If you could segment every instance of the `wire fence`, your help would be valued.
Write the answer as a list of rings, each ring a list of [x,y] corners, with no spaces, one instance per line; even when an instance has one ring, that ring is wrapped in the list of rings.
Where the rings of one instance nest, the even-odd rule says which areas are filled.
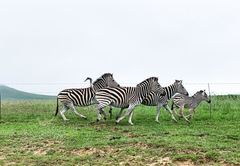
[[[7,88],[11,89],[13,93],[12,95],[17,92],[15,90],[36,94],[53,96],[57,96],[57,95],[61,90],[71,88],[84,88],[89,87],[89,83],[4,83],[0,84],[0,120],[1,118],[1,102],[2,100],[6,101],[6,99],[4,99],[5,95],[2,95],[2,90],[4,86],[6,90]],[[240,95],[240,83],[183,83],[184,87],[186,88],[189,93],[189,95],[193,95],[195,93],[200,90],[204,90],[205,88],[206,92],[208,92],[209,96],[216,95]],[[138,84],[136,83],[120,83],[121,86],[135,86]],[[160,84],[164,87],[171,85],[173,83],[162,83]],[[210,119],[211,117],[211,104],[210,106]]]
[[[4,85],[14,89],[30,93],[45,95],[57,96],[57,95],[61,90],[71,88],[84,88],[89,87],[89,83],[0,83],[0,85]],[[204,90],[205,89],[208,93],[210,95],[219,95],[236,94],[240,94],[240,83],[183,83],[184,87],[186,88],[190,95],[192,95],[196,92],[200,90]],[[120,83],[121,86],[135,86],[138,84],[136,83]],[[171,85],[173,83],[162,83],[160,84],[164,87]],[[1,93],[1,88],[0,91]]]

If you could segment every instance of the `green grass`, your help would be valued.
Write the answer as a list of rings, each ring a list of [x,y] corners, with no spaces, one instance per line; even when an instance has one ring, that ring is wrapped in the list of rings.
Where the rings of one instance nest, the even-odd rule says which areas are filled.
[[[114,119],[101,120],[98,124],[96,121],[97,115],[92,106],[86,107],[77,107],[77,111],[89,118],[85,120],[72,114],[70,110],[64,115],[71,120],[64,122],[60,114],[55,118],[56,101],[48,101],[6,102],[2,103],[2,117],[0,121],[0,165],[106,165],[142,165],[153,164],[180,165],[184,163],[190,163],[196,165],[240,165],[240,96],[213,96],[211,106],[212,112],[210,120],[209,104],[203,101],[196,110],[197,112],[190,121],[190,125],[183,119],[179,120],[175,123],[166,110],[162,107],[159,119],[160,123],[155,122],[156,107],[139,106],[135,108],[132,120],[135,126],[131,126],[128,122],[128,117],[124,119],[116,126]],[[114,108],[113,111],[115,117],[120,109]],[[184,114],[188,115],[188,110],[184,110]]]

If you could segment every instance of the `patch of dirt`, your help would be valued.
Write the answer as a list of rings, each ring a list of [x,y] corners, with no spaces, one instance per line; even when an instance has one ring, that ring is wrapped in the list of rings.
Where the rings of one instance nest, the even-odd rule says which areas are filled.
[[[5,159],[5,155],[0,152],[0,160],[1,160]]]
[[[32,152],[33,154],[38,156],[41,155],[46,155],[47,153],[47,151],[43,150],[36,150]]]
[[[169,165],[178,166],[196,166],[201,165],[199,166],[208,165],[213,165],[217,164],[212,161],[210,161],[210,162],[203,158],[203,162],[202,164],[197,162],[195,164],[192,160],[182,161],[174,161],[168,156],[164,157],[158,156],[155,160],[154,156],[153,158],[142,158],[142,154],[132,155],[128,155],[126,154],[126,158],[124,158],[124,162],[121,158],[118,164],[121,165],[138,165],[159,166],[171,166]],[[153,148],[152,146],[142,142],[137,142],[139,143],[129,143],[121,147],[115,148],[117,147],[111,147],[103,149],[97,148],[91,148],[75,149],[71,150],[71,153],[78,156],[91,155],[97,154],[100,157],[107,157],[107,159],[110,155],[114,156],[118,156],[126,152],[126,147],[139,147],[144,150],[145,149]],[[233,166],[234,164],[225,163],[224,161],[220,161],[222,162],[218,163],[224,166]],[[200,151],[196,150],[190,150],[189,149],[188,154],[195,154]],[[155,150],[161,151],[165,148],[164,147],[160,147]],[[187,153],[182,151],[178,153]]]
[[[195,166],[195,164],[190,160],[186,161],[176,161],[175,164],[177,164],[179,166]]]
[[[107,153],[103,151],[103,150],[95,148],[86,148],[82,149],[74,149],[72,152],[72,154],[80,156],[88,155],[92,155],[94,153],[98,152],[101,157],[104,157],[106,154]]]
[[[155,166],[159,165],[164,166],[171,165],[172,164],[172,160],[171,162],[170,157],[163,157],[165,158],[161,158],[154,162],[150,164],[146,164],[150,166]],[[154,160],[153,158],[152,160]]]
[[[63,145],[63,143],[59,141],[45,140],[40,143],[44,145],[41,147],[35,148],[37,149],[31,152],[35,155],[46,155],[48,151],[55,149],[56,146],[59,147],[59,145]],[[57,148],[56,152],[66,153],[65,152],[65,150],[61,148]]]

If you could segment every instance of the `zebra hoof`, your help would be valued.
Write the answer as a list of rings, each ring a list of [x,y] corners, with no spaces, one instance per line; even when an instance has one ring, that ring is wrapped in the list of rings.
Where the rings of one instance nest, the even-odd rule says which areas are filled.
[[[99,119],[97,119],[97,122],[99,122]]]
[[[104,117],[104,121],[105,120],[108,118]]]
[[[117,120],[115,123],[118,124]]]
[[[70,119],[64,119],[64,121],[70,121]]]
[[[85,120],[87,120],[86,116],[84,119]]]

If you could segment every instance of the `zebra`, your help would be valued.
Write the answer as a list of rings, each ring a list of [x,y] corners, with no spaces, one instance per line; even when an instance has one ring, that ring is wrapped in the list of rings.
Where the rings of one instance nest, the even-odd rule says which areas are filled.
[[[80,88],[70,89],[66,89],[60,92],[57,97],[57,105],[55,117],[58,113],[58,100],[60,100],[60,101],[63,105],[64,106],[60,112],[61,115],[65,121],[66,121],[70,120],[66,118],[64,114],[68,109],[71,109],[73,113],[85,119],[87,119],[86,117],[76,112],[76,110],[74,106],[88,106],[93,104],[97,104],[97,102],[94,97],[96,92],[100,89],[108,87],[119,87],[120,85],[114,80],[113,75],[114,74],[106,73],[105,73],[94,82],[92,86],[92,79],[88,77],[85,81],[90,79],[91,87],[87,88]]]
[[[128,121],[132,126],[133,124],[131,120],[134,108],[142,103],[143,100],[149,95],[151,91],[165,95],[166,92],[164,90],[158,82],[158,78],[156,77],[151,77],[147,79],[136,85],[138,86],[134,87],[121,87],[107,88],[101,89],[97,92],[96,93],[95,98],[98,102],[99,104],[94,106],[95,109],[98,115],[97,121],[99,121],[101,117],[99,110],[109,105],[120,108],[125,109],[123,108],[128,108],[128,109],[124,116],[117,120],[116,123],[117,124],[124,118],[128,115],[129,115],[129,121]]]
[[[177,94],[175,93],[179,93],[183,94],[188,95],[188,93],[187,91],[182,84],[182,80],[175,80],[175,82],[171,85],[167,86],[169,87],[164,87],[165,91],[166,91],[166,95],[164,96],[162,96],[158,93],[153,92],[153,91],[143,100],[142,104],[148,106],[157,106],[157,109],[155,121],[159,123],[158,117],[160,112],[161,107],[164,106],[164,107],[169,113],[174,121],[177,122],[177,121],[173,115],[168,105],[169,101],[173,95]],[[121,115],[123,110],[123,109],[121,109],[119,113],[116,117],[117,120]]]
[[[196,113],[195,109],[203,100],[209,103],[211,103],[211,101],[208,97],[205,91],[201,90],[197,92],[193,95],[194,96],[189,97],[185,95],[181,94],[177,94],[177,95],[173,97],[172,102],[171,109],[176,113],[180,120],[181,116],[182,117],[189,123],[191,122],[188,120]],[[188,119],[183,114],[183,109],[185,108],[189,108],[190,115],[189,115],[189,119]],[[177,109],[180,108],[180,115],[176,112],[176,108]],[[192,115],[192,111],[194,111],[194,114]],[[175,104],[175,108],[174,106]]]

